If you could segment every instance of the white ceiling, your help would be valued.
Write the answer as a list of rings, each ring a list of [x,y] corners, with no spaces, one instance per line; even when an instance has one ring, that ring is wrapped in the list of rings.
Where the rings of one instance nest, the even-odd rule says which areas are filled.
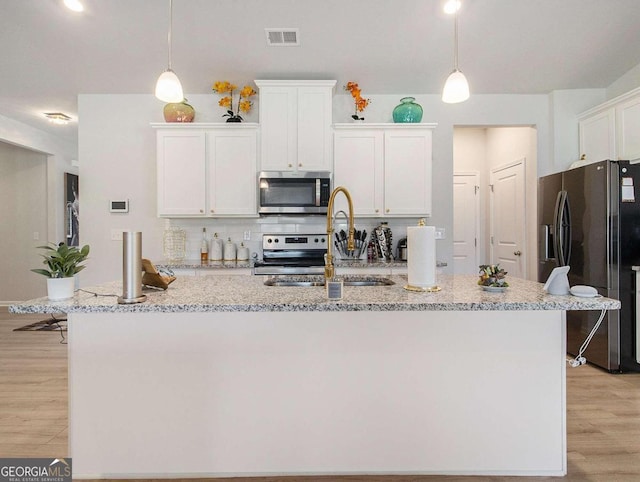
[[[209,93],[214,79],[243,83],[258,78],[313,78],[337,79],[340,87],[350,80],[359,82],[364,94],[439,94],[453,64],[453,18],[442,13],[443,0],[174,0],[173,64],[187,95]],[[167,64],[168,0],[82,0],[86,9],[81,15],[70,11],[58,0],[0,0],[0,35],[2,50],[0,73],[0,114],[75,141],[77,125],[53,126],[43,119],[41,112],[61,111],[77,118],[77,94],[153,93],[155,81]],[[464,0],[459,19],[459,65],[470,81],[472,95],[503,93],[547,93],[555,89],[604,88],[640,62],[640,0]],[[267,47],[264,29],[268,27],[297,27],[300,33],[301,47]]]

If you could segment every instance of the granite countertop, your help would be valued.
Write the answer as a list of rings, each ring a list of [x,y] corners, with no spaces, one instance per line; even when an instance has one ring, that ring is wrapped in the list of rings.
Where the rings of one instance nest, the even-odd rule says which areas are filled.
[[[159,268],[178,269],[203,269],[201,270],[227,268],[231,269],[238,268],[254,268],[254,260],[240,261],[210,261],[203,263],[198,259],[186,259],[179,261],[170,261],[168,260],[154,261],[155,266]],[[335,267],[339,268],[344,267],[354,268],[407,267],[407,261],[368,261],[365,259],[341,259],[337,258],[334,262]],[[440,266],[447,266],[443,262]]]
[[[207,312],[312,311],[429,311],[580,310],[619,309],[621,302],[607,298],[580,298],[572,296],[552,296],[543,292],[541,283],[513,278],[509,279],[510,287],[503,293],[485,292],[476,284],[478,278],[473,275],[440,275],[437,280],[442,291],[431,293],[421,293],[408,291],[403,288],[407,282],[407,275],[390,276],[396,285],[379,287],[367,286],[345,286],[343,299],[338,301],[328,301],[323,287],[302,287],[264,286],[265,276],[206,275],[197,277],[187,276],[178,277],[166,291],[145,288],[143,292],[147,295],[147,301],[139,304],[123,305],[117,303],[117,296],[122,294],[122,282],[112,282],[80,290],[71,300],[51,302],[45,297],[10,306],[8,311],[15,313],[129,312]]]
[[[210,261],[203,263],[198,259],[186,259],[184,260],[176,261],[162,260],[153,262],[157,268],[180,269],[226,269],[249,268],[253,268],[253,260],[247,260],[240,261],[236,260],[228,260]]]

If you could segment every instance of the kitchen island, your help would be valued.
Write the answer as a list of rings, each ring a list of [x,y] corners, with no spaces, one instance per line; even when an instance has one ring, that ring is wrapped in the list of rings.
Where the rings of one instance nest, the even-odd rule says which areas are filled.
[[[439,276],[440,293],[417,293],[404,290],[406,276],[391,277],[396,285],[381,287],[345,287],[342,301],[327,301],[323,287],[269,287],[257,276],[180,277],[165,291],[145,291],[149,301],[136,305],[117,305],[115,296],[122,292],[120,283],[109,283],[82,291],[66,303],[40,299],[9,307],[13,313],[69,313],[70,454],[76,478],[134,478],[293,474],[479,474],[562,475],[566,473],[565,310],[619,309],[619,301],[546,295],[541,284],[512,278],[505,293],[482,292],[474,276]]]

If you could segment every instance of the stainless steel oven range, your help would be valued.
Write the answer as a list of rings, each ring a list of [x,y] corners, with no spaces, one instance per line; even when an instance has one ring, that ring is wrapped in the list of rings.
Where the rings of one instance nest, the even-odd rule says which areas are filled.
[[[264,234],[262,239],[263,259],[254,263],[254,274],[259,275],[278,275],[287,274],[292,275],[315,274],[324,274],[324,257],[327,251],[327,233],[317,234],[279,234]]]

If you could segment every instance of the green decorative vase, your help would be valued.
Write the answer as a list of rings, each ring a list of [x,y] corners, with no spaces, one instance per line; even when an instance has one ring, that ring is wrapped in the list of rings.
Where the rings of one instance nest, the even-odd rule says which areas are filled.
[[[164,106],[163,113],[166,122],[171,122],[188,123],[193,122],[195,115],[195,110],[192,106],[188,104],[185,98],[183,102],[175,103],[169,103]]]
[[[416,99],[412,97],[405,97],[400,100],[400,104],[393,109],[393,121],[396,123],[420,123],[423,115],[423,110],[421,106],[413,101]]]

